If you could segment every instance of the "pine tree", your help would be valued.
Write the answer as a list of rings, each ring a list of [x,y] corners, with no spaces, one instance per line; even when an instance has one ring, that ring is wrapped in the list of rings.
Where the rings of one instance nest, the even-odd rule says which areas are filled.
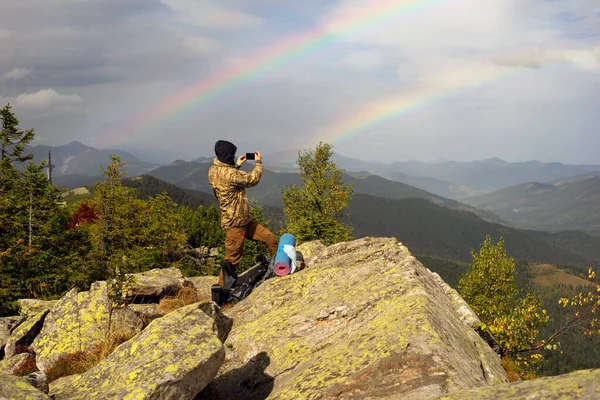
[[[347,217],[342,213],[352,198],[353,188],[352,186],[342,182],[342,172],[331,159],[332,153],[332,146],[321,142],[314,151],[307,151],[299,153],[298,162],[302,184],[301,188],[295,184],[285,187],[282,192],[282,200],[285,206],[284,211],[287,224],[286,231],[296,236],[299,242],[321,239],[326,245],[350,239],[351,229],[341,222],[342,218]]]
[[[27,209],[21,199],[22,194],[21,175],[19,171],[19,166],[31,159],[33,155],[25,155],[25,146],[34,139],[34,129],[23,131],[18,128],[19,121],[11,111],[11,106],[7,105],[0,110],[0,227],[0,252],[6,251],[16,245],[16,241],[22,237],[22,218]]]

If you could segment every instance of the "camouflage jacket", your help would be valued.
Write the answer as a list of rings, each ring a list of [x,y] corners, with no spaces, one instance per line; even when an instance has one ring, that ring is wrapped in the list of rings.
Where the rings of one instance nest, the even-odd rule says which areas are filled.
[[[234,166],[226,164],[215,158],[213,165],[209,168],[208,175],[208,179],[219,202],[222,216],[221,219],[221,226],[224,231],[234,227],[242,227],[247,225],[251,220],[247,195],[245,189],[257,185],[262,175],[263,166],[261,161],[256,161],[256,165],[251,173],[247,173]]]

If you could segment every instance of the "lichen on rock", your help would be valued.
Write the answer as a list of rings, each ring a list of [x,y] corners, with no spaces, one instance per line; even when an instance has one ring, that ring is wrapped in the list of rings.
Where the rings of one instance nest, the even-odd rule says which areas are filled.
[[[562,375],[550,377],[545,377],[499,385],[491,387],[469,390],[457,391],[440,397],[439,400],[484,400],[507,399],[548,400],[570,399],[595,400],[600,398],[600,369],[594,369],[590,370],[582,370]]]
[[[90,351],[102,343],[107,339],[111,302],[108,296],[106,281],[92,283],[90,291],[78,293],[76,289],[69,291],[53,308],[47,316],[42,330],[34,341],[32,346],[36,353],[36,364],[41,371],[47,372],[54,362],[60,358],[70,354]]]
[[[48,312],[47,310],[41,312],[38,314],[30,317],[16,327],[12,332],[5,346],[5,358],[9,358],[19,353],[18,346],[30,346],[42,329],[43,324]]]
[[[27,318],[34,316],[46,311],[50,311],[59,300],[51,300],[29,299],[20,299],[17,301],[19,308],[19,314]]]
[[[0,318],[0,360],[4,358],[5,354],[4,353],[5,346],[9,339],[13,330],[26,319],[20,316],[13,316],[11,317],[6,317]]]
[[[50,400],[51,397],[32,386],[27,380],[27,379],[10,375],[0,374],[0,399],[15,400]]]
[[[200,398],[210,399],[208,393],[221,399],[252,398],[268,389],[269,399],[298,399],[347,397],[376,398],[432,397],[454,390],[478,387],[506,382],[507,377],[498,357],[470,326],[462,320],[446,291],[432,273],[410,254],[409,250],[394,238],[364,238],[327,247],[317,244],[298,246],[310,268],[285,277],[270,279],[261,285],[247,298],[227,311],[236,321],[228,340],[226,361],[215,380]],[[260,354],[262,361],[248,370],[248,363]]]
[[[13,375],[17,373],[20,369],[34,358],[33,354],[27,353],[21,353],[23,354],[18,354],[10,358],[5,359],[0,361],[0,374],[9,374]]]
[[[168,295],[176,294],[178,289],[182,286],[183,281],[185,280],[180,270],[174,267],[172,268],[153,269],[142,273],[127,274],[126,279],[130,281],[127,285],[127,291],[126,296],[129,298],[142,298],[146,297],[155,298],[159,298]]]
[[[179,309],[151,322],[146,329],[129,341],[124,343],[99,364],[82,374],[58,380],[50,384],[50,393],[57,400],[67,399],[71,400],[120,399],[193,399],[215,376],[224,358],[225,352],[223,344],[231,328],[232,320],[221,312],[213,303],[197,303]]]

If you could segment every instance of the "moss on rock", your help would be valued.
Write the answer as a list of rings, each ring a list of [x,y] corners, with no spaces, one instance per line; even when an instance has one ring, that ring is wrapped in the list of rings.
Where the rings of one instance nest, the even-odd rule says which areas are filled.
[[[229,310],[236,323],[227,342],[228,354],[219,376],[206,392],[215,393],[222,399],[251,398],[263,389],[260,384],[250,388],[238,371],[245,370],[247,362],[263,352],[268,362],[262,371],[245,371],[251,375],[264,375],[263,385],[272,385],[269,399],[304,399],[336,397],[375,398],[397,398],[428,393],[429,397],[457,389],[478,387],[506,382],[507,378],[498,357],[474,331],[462,320],[445,289],[431,273],[411,255],[407,248],[396,240],[387,238],[364,238],[327,247],[305,244],[298,250],[304,253],[309,247],[308,269],[282,278],[270,279],[257,288],[250,296]]]
[[[28,318],[13,330],[5,346],[5,358],[9,358],[19,353],[19,346],[27,347],[31,345],[36,337],[41,332],[44,321],[48,313],[47,310]]]
[[[473,390],[456,391],[438,398],[445,400],[484,400],[507,399],[548,400],[570,399],[593,400],[600,398],[600,369],[594,369],[592,370],[583,370],[558,376],[540,378]]]
[[[24,378],[8,375],[0,374],[0,399],[19,400],[50,400],[51,398],[47,395],[34,387]]]
[[[87,352],[93,350],[107,339],[109,323],[109,312],[111,303],[108,295],[106,282],[94,282],[88,292],[79,292],[75,289],[68,292],[55,306],[47,316],[42,330],[33,343],[33,347],[36,353],[36,361],[38,368],[42,371],[47,372],[53,363],[61,357],[79,352]]]
[[[59,300],[51,300],[29,299],[18,299],[19,314],[27,318],[37,315],[43,312],[50,311]]]
[[[0,374],[7,374],[14,375],[26,365],[32,361],[33,355],[29,353],[23,353],[14,356],[8,359],[0,360]]]
[[[224,358],[223,340],[227,337],[232,324],[231,319],[221,313],[213,303],[197,303],[176,310],[150,323],[146,329],[129,341],[123,344],[99,364],[83,374],[55,381],[50,386],[50,394],[55,396],[56,400],[66,399],[73,400],[89,400],[114,398],[123,399],[193,399],[215,376]]]

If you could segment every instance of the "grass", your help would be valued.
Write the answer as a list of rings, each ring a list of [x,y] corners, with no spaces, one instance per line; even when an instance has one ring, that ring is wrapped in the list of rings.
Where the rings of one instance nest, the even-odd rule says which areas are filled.
[[[120,345],[131,338],[123,335],[110,334],[107,340],[98,344],[90,351],[86,352],[80,351],[62,356],[55,361],[46,372],[48,382],[51,382],[62,377],[83,373],[98,364],[114,351]]]
[[[159,305],[157,309],[157,313],[164,314],[168,313],[190,304],[196,303],[203,300],[198,294],[195,287],[185,287],[181,288],[175,296],[165,296],[160,300]]]
[[[589,281],[568,273],[555,266],[547,264],[540,264],[532,267],[532,271],[534,276],[533,281],[535,285],[542,286],[569,285],[575,287],[581,286],[594,287],[597,285]]]

